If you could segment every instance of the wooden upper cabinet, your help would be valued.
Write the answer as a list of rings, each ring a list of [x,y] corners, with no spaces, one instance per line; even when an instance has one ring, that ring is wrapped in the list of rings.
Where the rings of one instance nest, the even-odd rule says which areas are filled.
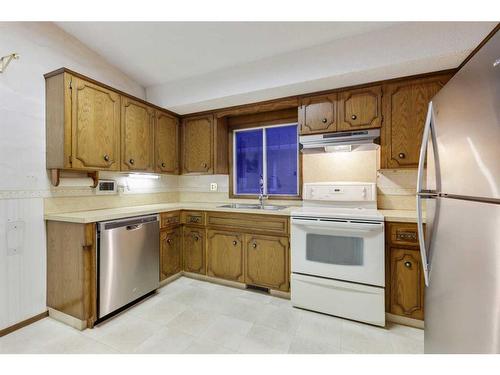
[[[122,158],[121,169],[135,171],[154,171],[153,158],[154,142],[154,110],[150,107],[140,102],[124,97],[122,97],[121,133],[122,135]]]
[[[381,168],[416,168],[418,164],[419,154],[429,102],[432,98],[451,77],[451,75],[442,75],[433,77],[393,83],[384,86],[383,112],[384,116],[384,138],[382,144],[382,151]]]
[[[339,113],[338,130],[344,131],[369,128],[376,128],[381,127],[382,121],[382,86],[372,86],[364,88],[346,91],[339,93]]]
[[[120,144],[119,125],[120,121],[119,104],[120,100],[119,95],[111,91],[79,78],[74,77],[72,83],[72,167],[79,169],[92,169],[119,170]]]
[[[298,112],[299,132],[303,135],[308,134],[332,132],[337,131],[337,93],[330,95],[306,98],[302,99]]]
[[[391,282],[390,289],[390,312],[394,314],[422,320],[424,317],[424,291],[425,287],[422,268],[419,251],[414,249],[394,248],[390,248],[390,254]]]
[[[162,173],[179,174],[179,120],[175,117],[164,112],[156,111],[155,118],[155,171]]]
[[[208,230],[207,243],[207,274],[211,276],[239,282],[244,282],[244,268],[243,235],[237,232],[230,232],[214,230]]]
[[[181,242],[182,238],[181,233],[182,227],[178,226],[171,229],[162,230],[160,233],[160,281],[178,273],[182,270],[182,254],[181,250],[182,246]]]
[[[85,80],[64,72],[46,78],[46,164],[48,169],[105,170],[115,171],[120,169],[120,97],[117,93]]]
[[[182,137],[182,174],[210,174],[214,173],[214,116],[211,114],[207,115],[188,118],[183,120]]]
[[[285,291],[289,291],[289,260],[288,256],[289,250],[289,242],[288,237],[279,237],[250,234],[245,238],[245,252],[246,256],[245,267],[245,283]]]

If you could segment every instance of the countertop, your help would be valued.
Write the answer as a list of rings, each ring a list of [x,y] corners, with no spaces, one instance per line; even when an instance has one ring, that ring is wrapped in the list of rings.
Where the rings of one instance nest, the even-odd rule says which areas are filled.
[[[385,219],[385,221],[396,222],[405,222],[416,223],[417,221],[417,216],[416,211],[410,210],[379,210],[379,212],[381,212]],[[424,217],[425,219],[425,214]]]
[[[223,208],[218,206],[226,203],[194,203],[182,202],[180,203],[174,203],[156,204],[115,208],[84,211],[61,213],[48,213],[44,215],[45,220],[70,222],[77,223],[91,223],[101,221],[112,220],[126,217],[144,215],[178,210],[182,209],[189,210],[215,211],[222,212],[245,213],[269,215],[273,215],[290,216],[291,212],[294,207],[288,207],[282,210],[265,210],[245,209]],[[409,210],[379,210],[385,218],[385,221],[406,222],[416,222],[416,212]]]

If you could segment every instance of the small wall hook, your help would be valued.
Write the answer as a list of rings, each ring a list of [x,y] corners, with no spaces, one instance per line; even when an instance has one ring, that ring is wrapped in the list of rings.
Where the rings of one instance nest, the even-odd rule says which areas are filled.
[[[0,73],[2,73],[5,71],[7,67],[13,59],[19,59],[19,54],[15,53],[12,53],[12,54],[4,56],[0,58]]]

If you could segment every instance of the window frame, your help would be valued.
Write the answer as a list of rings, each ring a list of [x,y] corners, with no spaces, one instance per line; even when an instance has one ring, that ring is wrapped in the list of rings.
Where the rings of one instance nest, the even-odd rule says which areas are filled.
[[[251,131],[262,129],[262,147],[263,151],[262,164],[264,187],[264,193],[270,199],[287,200],[302,199],[301,183],[302,177],[301,171],[302,163],[301,155],[299,147],[299,141],[298,122],[294,121],[294,122],[254,126],[234,129],[230,132],[231,155],[230,156],[231,163],[230,168],[230,198],[257,198],[260,194],[246,193],[237,193],[237,164],[236,159],[237,155],[236,151],[236,133]],[[297,194],[267,194],[267,150],[266,133],[265,129],[270,128],[284,127],[293,125],[297,126],[297,150],[296,154],[297,176]]]

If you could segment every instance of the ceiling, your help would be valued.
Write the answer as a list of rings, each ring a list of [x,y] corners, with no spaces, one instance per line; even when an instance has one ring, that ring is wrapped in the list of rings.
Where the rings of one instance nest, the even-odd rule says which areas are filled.
[[[146,88],[148,100],[181,114],[326,89],[456,67],[494,27],[496,23],[464,22],[196,22],[57,22],[58,26],[81,41]]]
[[[156,85],[262,59],[268,57],[324,43],[336,39],[390,26],[392,23],[320,22],[136,22],[57,22],[58,26],[74,36],[97,52],[145,87]]]

